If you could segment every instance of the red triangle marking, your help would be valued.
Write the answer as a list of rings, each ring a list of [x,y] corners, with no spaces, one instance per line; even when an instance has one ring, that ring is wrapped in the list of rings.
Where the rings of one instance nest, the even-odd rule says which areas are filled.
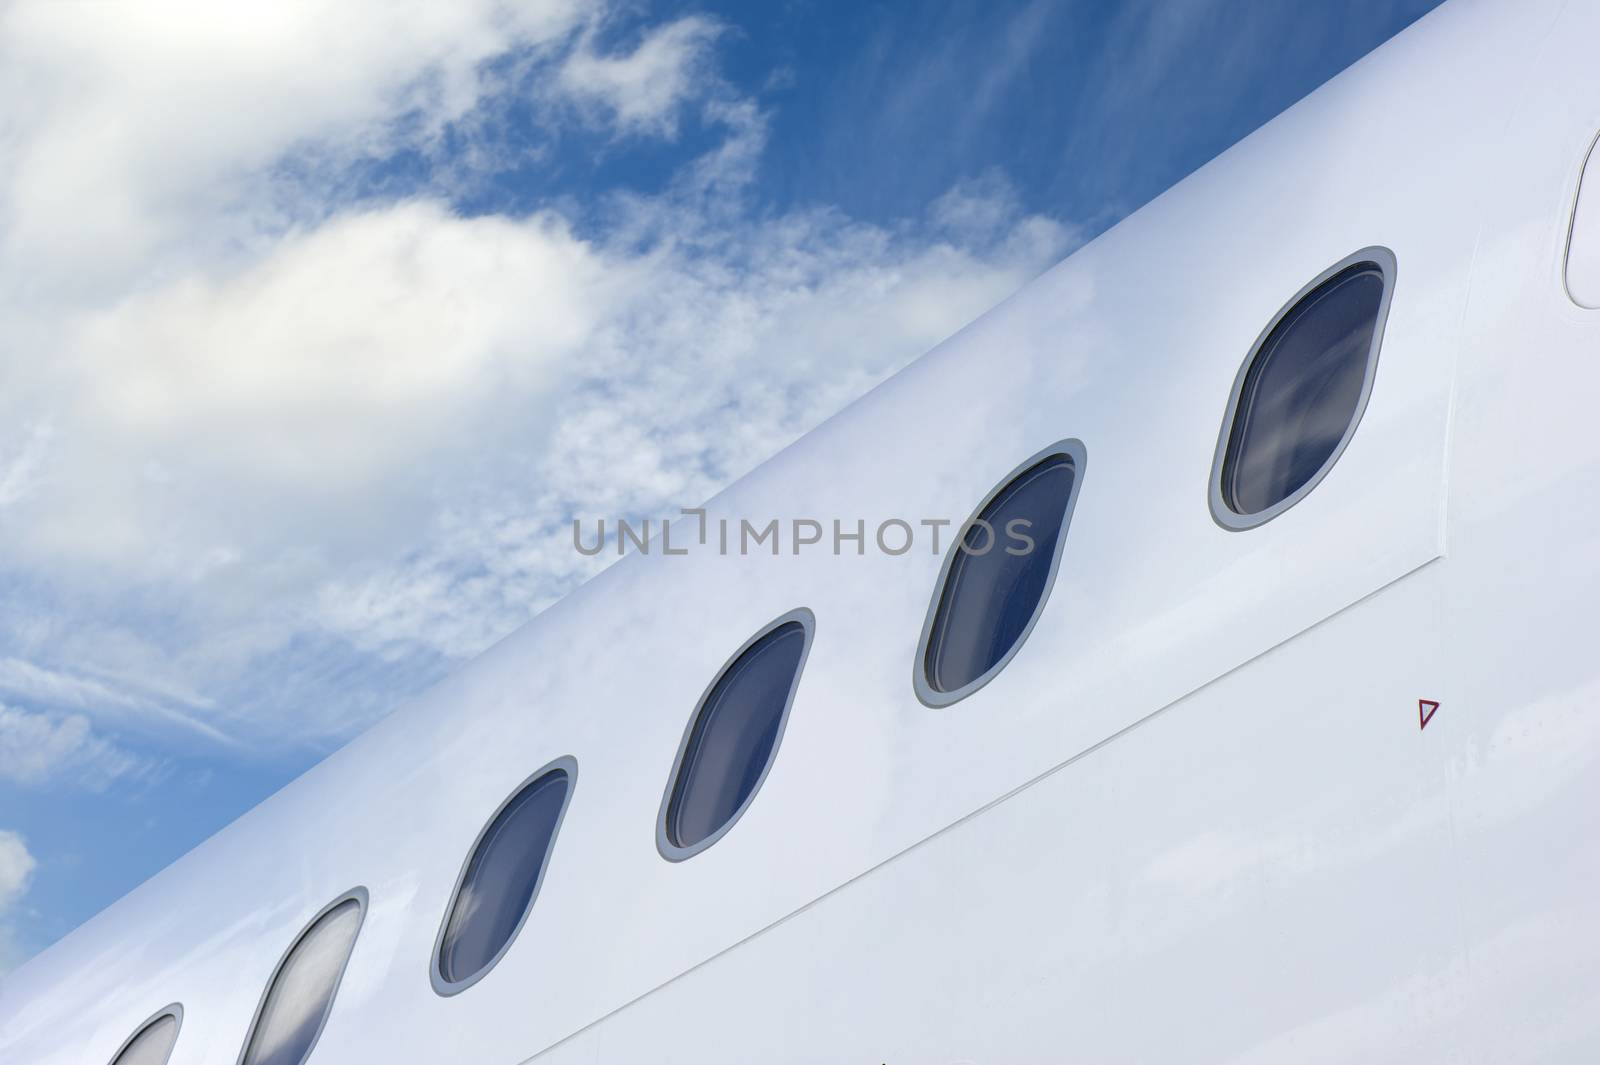
[[[1419,729],[1425,729],[1427,725],[1440,705],[1438,702],[1424,699],[1419,699]]]

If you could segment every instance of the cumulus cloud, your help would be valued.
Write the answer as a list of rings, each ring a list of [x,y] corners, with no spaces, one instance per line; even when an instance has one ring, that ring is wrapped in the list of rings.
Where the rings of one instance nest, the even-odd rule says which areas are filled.
[[[109,729],[267,746],[337,741],[572,588],[598,565],[570,551],[574,514],[659,514],[705,498],[1017,287],[1072,245],[1072,229],[1022,212],[1001,175],[957,188],[903,225],[867,224],[819,207],[771,215],[748,202],[768,127],[760,105],[731,91],[715,71],[719,24],[694,15],[617,36],[614,10],[578,0],[510,4],[471,0],[388,20],[377,4],[251,8],[10,4],[0,18],[0,348],[28,354],[0,365],[0,534],[1,688],[31,708],[7,713],[6,776],[36,780],[69,772],[107,782],[136,776]],[[575,121],[614,137],[670,140],[691,111],[714,141],[653,195],[617,190],[579,209],[561,200],[506,213],[465,214],[450,195],[461,169],[494,162],[489,117],[526,102],[541,122]],[[408,152],[439,164],[407,187],[362,194],[358,175]]]
[[[350,503],[352,492],[376,502],[446,457],[484,448],[511,418],[537,414],[508,400],[545,394],[563,365],[578,355],[606,310],[614,279],[598,256],[553,216],[461,219],[437,203],[411,202],[337,217],[312,230],[290,234],[259,258],[229,274],[196,273],[84,316],[73,325],[64,357],[77,360],[81,383],[60,416],[79,431],[59,442],[54,459],[59,474],[25,538],[35,555],[105,559],[166,579],[247,564],[250,549],[277,534],[299,536],[306,522],[281,519],[314,511],[343,518],[345,533],[365,540],[402,515]],[[168,520],[179,511],[201,521],[172,541]],[[247,506],[213,506],[218,492]]]
[[[293,218],[320,214],[326,207],[307,197],[288,202],[272,192],[283,159],[292,152],[335,163],[422,142],[478,105],[493,75],[486,62],[501,55],[555,48],[596,14],[595,5],[577,0],[473,0],[408,6],[402,18],[380,0],[356,0],[332,6],[295,3],[240,6],[170,0],[136,4],[84,5],[25,0],[0,9],[0,138],[9,159],[0,183],[10,280],[44,268],[47,280],[74,287],[126,284],[129,272],[225,252],[274,212]]]

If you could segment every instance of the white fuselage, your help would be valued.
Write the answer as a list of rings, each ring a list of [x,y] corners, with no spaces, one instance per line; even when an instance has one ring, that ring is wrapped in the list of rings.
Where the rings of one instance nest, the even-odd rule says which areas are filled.
[[[1088,461],[1053,592],[1025,646],[992,682],[952,707],[929,709],[913,692],[912,661],[942,559],[919,540],[916,551],[632,557],[614,566],[9,977],[0,993],[0,1060],[10,1065],[102,1065],[151,1012],[177,1001],[185,1011],[171,1065],[234,1062],[268,976],[308,919],[347,889],[365,887],[370,906],[313,1062],[334,1063],[1043,1063],[1592,1062],[1600,1059],[1600,665],[1593,621],[1600,598],[1600,314],[1571,300],[1561,277],[1579,176],[1600,123],[1600,3],[1453,0],[708,503],[710,520],[815,520],[962,519],[1008,470],[1054,440],[1082,440]],[[1234,532],[1212,520],[1207,485],[1229,390],[1262,326],[1319,271],[1368,245],[1394,252],[1394,293],[1369,405],[1350,445],[1314,492],[1267,525]],[[804,606],[816,632],[776,759],[750,809],[718,843],[684,861],[665,861],[654,838],[663,789],[695,703],[731,652],[771,619]],[[570,755],[580,770],[543,886],[516,943],[481,981],[446,998],[429,983],[430,957],[466,851],[501,801],[539,766]],[[1420,730],[1418,700],[1440,704]]]

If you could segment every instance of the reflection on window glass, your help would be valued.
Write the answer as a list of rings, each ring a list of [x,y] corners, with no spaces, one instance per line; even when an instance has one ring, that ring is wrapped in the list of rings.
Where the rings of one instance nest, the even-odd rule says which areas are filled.
[[[724,670],[702,703],[684,747],[665,816],[665,833],[671,846],[685,850],[707,842],[732,823],[755,792],[773,758],[808,645],[809,634],[802,620],[787,620],[759,637]]]
[[[166,1013],[145,1025],[113,1061],[112,1065],[165,1065],[169,1059],[177,1037],[179,1026],[178,1018],[173,1013]]]
[[[1359,413],[1385,290],[1384,270],[1375,262],[1361,262],[1345,268],[1312,290],[1285,314],[1260,345],[1240,389],[1221,477],[1222,498],[1234,513],[1248,516],[1262,513],[1290,497],[1312,481],[1337,452]]]
[[[928,688],[937,693],[952,694],[984,678],[1018,647],[1044,603],[1078,474],[1073,457],[1065,453],[1054,453],[1030,466],[1003,486],[970,522],[954,546],[929,630],[922,663]]]
[[[534,901],[553,847],[570,789],[571,777],[565,769],[557,768],[544,773],[520,790],[502,809],[487,828],[469,860],[442,937],[439,955],[439,974],[446,983],[459,983],[478,977],[490,967],[511,942]]]
[[[240,1065],[299,1065],[306,1061],[330,1012],[336,991],[362,921],[363,905],[358,898],[349,898],[329,909],[306,930],[278,968],[250,1036]]]

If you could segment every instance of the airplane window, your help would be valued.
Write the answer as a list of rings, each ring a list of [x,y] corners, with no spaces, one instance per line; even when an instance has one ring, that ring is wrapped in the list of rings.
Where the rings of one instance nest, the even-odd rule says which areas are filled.
[[[1394,273],[1392,253],[1373,247],[1350,258],[1323,275],[1280,313],[1251,352],[1236,386],[1213,480],[1212,505],[1220,523],[1235,530],[1261,524],[1301,499],[1331,467],[1355,430],[1370,390]]]
[[[696,711],[679,754],[658,826],[658,847],[669,860],[684,860],[718,840],[748,807],[774,759],[814,631],[814,617],[803,608],[780,617],[745,644],[711,685]]]
[[[576,761],[568,757],[544,768],[507,800],[486,827],[470,853],[441,932],[435,956],[434,987],[442,994],[453,994],[484,976],[507,950],[530,913],[545,874],[576,775]]]
[[[366,892],[359,888],[324,910],[303,932],[278,966],[252,1026],[239,1065],[303,1065],[320,1037],[364,917]]]
[[[174,1048],[181,1021],[181,1008],[173,1005],[146,1023],[124,1046],[112,1061],[112,1065],[166,1065]]]
[[[947,706],[972,693],[995,676],[1021,647],[1039,615],[1050,592],[1085,463],[1085,451],[1078,441],[1065,441],[1035,456],[1001,483],[978,508],[949,550],[923,632],[914,679],[918,697],[929,706]]]

